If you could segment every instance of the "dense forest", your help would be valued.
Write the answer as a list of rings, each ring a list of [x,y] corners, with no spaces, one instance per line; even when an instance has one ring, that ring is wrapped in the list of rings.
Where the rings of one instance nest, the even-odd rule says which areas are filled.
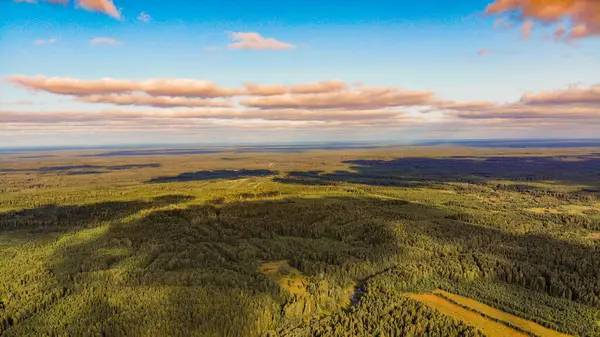
[[[166,150],[147,151],[142,155],[59,152],[44,157],[5,155],[0,160],[0,336],[41,335],[358,336],[484,336],[479,328],[408,296],[440,289],[461,295],[565,334],[600,337],[600,148],[509,149],[422,146],[405,148],[257,152],[243,151],[224,153],[200,152],[168,154]]]

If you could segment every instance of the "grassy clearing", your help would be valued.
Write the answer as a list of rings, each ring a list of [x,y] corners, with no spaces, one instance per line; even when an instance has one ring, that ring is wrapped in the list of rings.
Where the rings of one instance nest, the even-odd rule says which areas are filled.
[[[410,297],[438,310],[444,314],[464,322],[471,326],[475,327],[482,331],[485,335],[490,337],[521,336],[527,336],[527,335],[503,324],[494,321],[459,306],[441,297],[431,293],[427,293],[425,294],[409,294]]]
[[[558,214],[583,215],[587,212],[600,212],[600,204],[596,204],[592,206],[580,205],[563,205],[552,207],[542,208],[544,207],[534,208],[528,208],[527,211],[539,214]]]
[[[568,213],[565,211],[560,209],[552,208],[528,208],[527,211],[532,212],[538,214],[559,214]]]
[[[600,240],[600,233],[593,233],[589,235],[588,238],[596,240]]]
[[[540,336],[557,337],[569,336],[544,327],[538,324],[507,313],[472,299],[458,295],[456,295],[439,289],[432,292],[435,294],[449,299],[473,310],[503,322],[506,322],[523,330]]]
[[[286,260],[281,261],[276,261],[264,263],[259,267],[260,272],[268,276],[282,288],[292,294],[303,296],[307,295],[308,278],[295,268],[291,267]]]

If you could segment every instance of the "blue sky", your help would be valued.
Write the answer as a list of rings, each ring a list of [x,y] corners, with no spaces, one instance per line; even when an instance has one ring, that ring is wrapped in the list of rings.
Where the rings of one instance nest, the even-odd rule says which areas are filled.
[[[522,39],[521,20],[516,20],[512,29],[493,28],[495,20],[515,17],[509,12],[489,16],[485,11],[492,0],[465,0],[452,2],[433,0],[409,1],[255,1],[149,1],[115,0],[114,5],[121,15],[120,20],[92,8],[78,8],[78,3],[54,4],[41,1],[32,3],[3,0],[0,4],[0,78],[18,75],[94,81],[103,78],[140,81],[165,78],[210,81],[224,87],[238,87],[247,82],[275,85],[289,85],[335,80],[350,84],[360,82],[367,86],[432,92],[438,101],[466,102],[487,101],[496,104],[493,111],[486,107],[484,113],[505,113],[500,108],[513,109],[525,93],[566,90],[596,91],[600,72],[600,39],[595,35],[567,42],[548,39],[558,25],[536,23],[531,38]],[[253,119],[185,119],[185,129],[174,122],[165,130],[150,132],[142,125],[159,120],[161,110],[167,116],[160,121],[166,123],[172,111],[187,111],[187,105],[159,109],[137,104],[128,106],[77,101],[78,95],[67,95],[4,80],[0,86],[0,134],[0,146],[83,143],[96,144],[151,141],[184,142],[277,140],[351,140],[359,135],[364,140],[399,140],[442,137],[458,138],[511,137],[531,137],[592,135],[600,130],[588,122],[600,119],[597,104],[571,102],[560,111],[586,112],[584,127],[572,126],[565,130],[555,115],[532,124],[533,119],[485,118],[486,123],[469,124],[476,118],[456,118],[466,112],[441,110],[439,103],[392,106],[369,106],[369,111],[398,109],[403,120],[396,128],[388,121],[360,123],[361,116],[349,123],[347,119],[332,120],[321,126],[309,117],[305,126],[285,126],[290,120],[271,120],[263,126]],[[65,111],[83,114],[104,111],[149,111],[153,114],[152,121],[143,116],[124,127],[127,121],[118,121],[123,131],[113,133],[108,125],[116,120],[98,118],[76,126],[59,115]],[[230,35],[237,32],[254,33],[295,47],[290,49],[228,48],[234,41]],[[57,115],[56,123],[31,121],[31,114]],[[114,45],[91,43],[96,38],[114,41]],[[341,104],[336,110],[354,110],[358,108]],[[234,97],[235,109],[248,110]],[[140,13],[148,14],[148,22],[138,20]],[[312,108],[311,114],[328,114]],[[556,106],[547,108],[555,114]],[[525,109],[524,114],[538,112]],[[578,89],[568,89],[576,83]]]

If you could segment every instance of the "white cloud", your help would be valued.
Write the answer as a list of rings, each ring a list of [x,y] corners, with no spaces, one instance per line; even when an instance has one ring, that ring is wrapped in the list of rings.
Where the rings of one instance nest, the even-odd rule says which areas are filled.
[[[150,22],[152,19],[150,15],[144,12],[142,12],[138,15],[137,20],[146,23]]]
[[[229,35],[235,42],[229,44],[228,49],[233,50],[239,50],[243,49],[248,50],[280,50],[293,49],[298,48],[294,45],[289,43],[279,41],[273,38],[266,38],[255,32],[234,32]]]
[[[95,45],[99,45],[116,46],[121,44],[122,43],[117,40],[112,38],[104,37],[98,37],[90,40],[90,44]]]
[[[57,42],[57,39],[55,38],[52,38],[48,39],[38,39],[34,41],[34,44],[37,45],[42,45],[53,44]]]

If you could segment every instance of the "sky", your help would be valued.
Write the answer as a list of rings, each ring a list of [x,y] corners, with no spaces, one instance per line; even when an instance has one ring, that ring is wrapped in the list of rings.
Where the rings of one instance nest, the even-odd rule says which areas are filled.
[[[258,143],[344,141],[408,141],[424,139],[597,138],[600,133],[600,0],[434,0],[276,1],[172,0],[168,1],[100,0],[0,0],[0,147],[45,146],[81,146],[164,143]]]

